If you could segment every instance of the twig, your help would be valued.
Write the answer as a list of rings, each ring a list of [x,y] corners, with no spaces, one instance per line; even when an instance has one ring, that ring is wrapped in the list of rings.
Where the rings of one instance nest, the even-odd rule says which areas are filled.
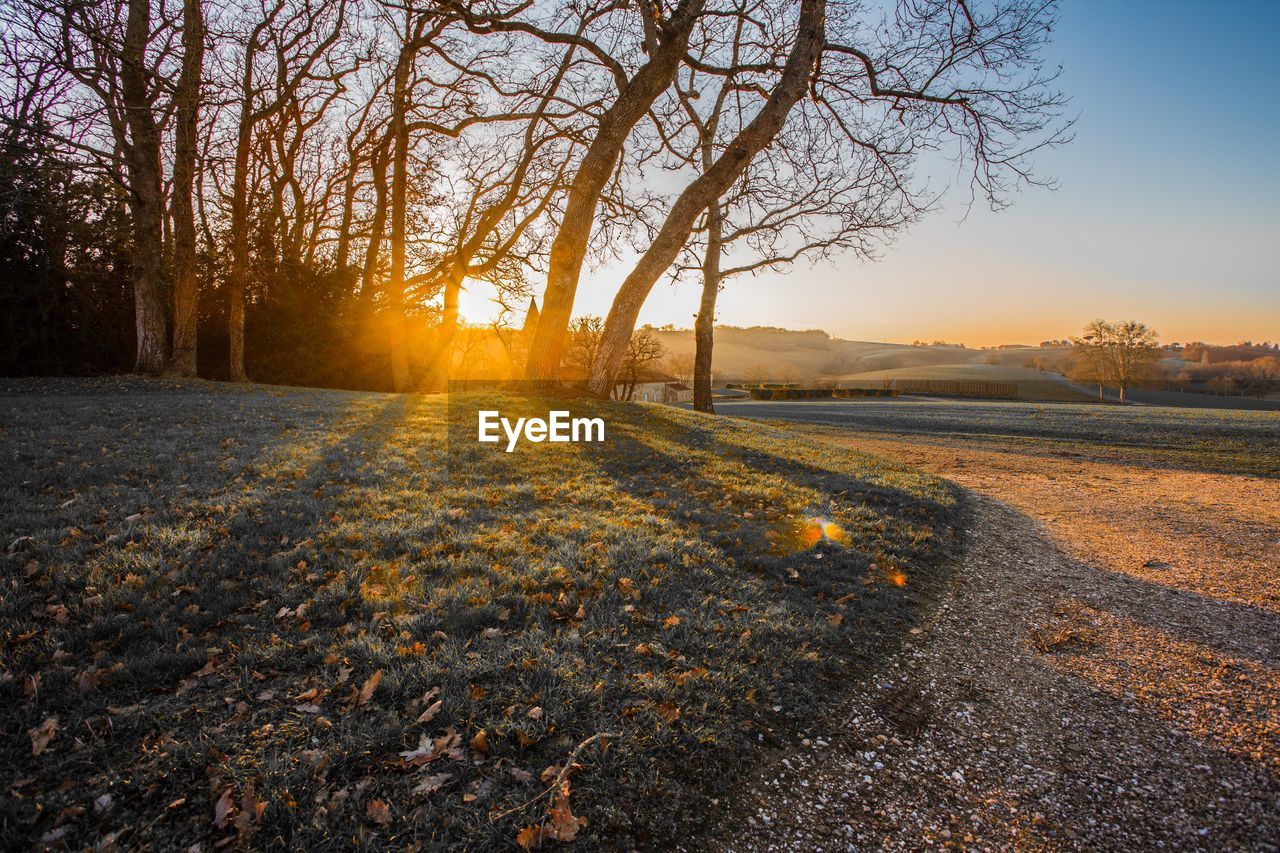
[[[492,817],[492,820],[499,820],[512,814],[523,810],[554,791],[559,790],[561,784],[574,765],[578,756],[585,747],[598,740],[605,738],[618,738],[617,734],[605,732],[600,732],[589,737],[577,745],[571,753],[568,759],[549,787],[532,798],[521,804]]]

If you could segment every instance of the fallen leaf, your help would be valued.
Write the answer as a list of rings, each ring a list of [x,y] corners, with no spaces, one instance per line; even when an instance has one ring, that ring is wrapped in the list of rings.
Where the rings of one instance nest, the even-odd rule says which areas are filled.
[[[563,842],[573,842],[579,829],[587,823],[586,817],[577,817],[572,814],[569,801],[570,785],[569,781],[565,780],[561,784],[550,813],[551,822],[550,827],[556,840]]]
[[[220,829],[226,828],[229,822],[229,818],[231,813],[234,808],[234,801],[232,789],[229,788],[224,790],[214,805],[214,817],[213,821],[214,825]]]
[[[96,667],[90,666],[76,677],[75,681],[77,689],[81,692],[90,692],[96,690],[99,685],[99,676]]]
[[[412,750],[402,751],[399,754],[407,764],[413,765],[422,764],[432,760],[435,751],[433,741],[430,735],[422,734],[420,737],[418,747]]]
[[[442,700],[438,700],[427,707],[417,719],[417,723],[429,723],[436,717],[442,708]]]
[[[544,715],[543,709],[539,706],[535,706],[530,708],[526,716],[531,719],[535,720],[541,720]]]
[[[671,677],[677,684],[682,686],[690,680],[708,675],[710,671],[703,667],[696,667],[685,672],[675,674]]]
[[[669,724],[674,724],[680,717],[680,710],[676,705],[669,703],[655,703],[655,709],[662,718]]]
[[[256,796],[255,789],[251,781],[242,796],[240,806],[240,811],[234,820],[234,824],[238,833],[242,839],[248,839],[256,830],[268,803]]]
[[[469,743],[470,748],[477,753],[486,756],[490,755],[490,746],[487,731],[482,729],[473,736]]]
[[[56,717],[49,717],[37,727],[29,730],[29,734],[32,744],[32,754],[38,756],[43,752],[56,735],[58,724]]]
[[[413,790],[414,794],[426,795],[434,793],[439,790],[454,778],[452,773],[441,773],[433,775],[427,777],[418,783]]]
[[[363,706],[369,702],[382,679],[383,675],[383,670],[379,669],[368,678],[361,688],[358,695],[357,705]]]
[[[530,826],[522,829],[517,833],[516,842],[519,847],[524,850],[531,850],[541,845],[542,842],[548,838],[552,837],[550,827],[540,826]]]
[[[366,812],[366,816],[374,823],[384,827],[390,824],[392,819],[390,808],[384,800],[380,799],[374,799],[368,805]]]
[[[664,620],[663,625],[667,628],[671,628],[679,625],[681,621],[680,617],[673,615]]]

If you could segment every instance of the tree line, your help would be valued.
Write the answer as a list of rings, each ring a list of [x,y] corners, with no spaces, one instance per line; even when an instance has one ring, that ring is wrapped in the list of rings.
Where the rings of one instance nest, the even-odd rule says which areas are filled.
[[[958,174],[972,201],[1001,207],[1030,182],[1035,152],[1065,140],[1064,101],[1041,57],[1057,12],[1046,0],[914,0],[889,8],[810,0],[483,0],[234,0],[220,5],[201,0],[0,0],[4,70],[0,85],[0,257],[6,338],[0,368],[9,373],[129,369],[146,373],[400,390],[441,390],[469,349],[458,297],[472,282],[489,282],[503,310],[496,337],[532,293],[541,297],[539,321],[510,361],[525,379],[555,381],[573,372],[592,393],[607,395],[634,357],[637,315],[659,281],[689,279],[701,284],[693,377],[697,406],[708,410],[716,301],[734,277],[837,257],[867,257],[939,203],[937,173]],[[574,299],[594,267],[629,263],[585,366],[574,345]]]

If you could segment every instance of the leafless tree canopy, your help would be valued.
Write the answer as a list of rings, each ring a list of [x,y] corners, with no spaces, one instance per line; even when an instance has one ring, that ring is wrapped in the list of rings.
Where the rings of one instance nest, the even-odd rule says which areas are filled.
[[[905,0],[895,6],[820,0],[481,0],[240,0],[208,2],[0,0],[4,166],[77,176],[43,191],[61,215],[39,218],[60,227],[30,238],[49,261],[29,296],[43,306],[59,288],[85,294],[93,311],[128,310],[133,328],[119,337],[139,371],[373,387],[438,390],[478,346],[460,317],[459,296],[478,281],[491,284],[504,306],[538,298],[542,312],[520,348],[526,377],[557,378],[569,354],[574,303],[586,267],[639,255],[615,299],[590,364],[582,365],[596,393],[605,393],[629,359],[638,313],[657,280],[698,274],[704,286],[696,377],[708,378],[715,297],[734,276],[849,255],[867,257],[932,208],[947,182],[996,207],[1009,203],[1023,184],[1041,182],[1031,167],[1037,149],[1064,141],[1063,102],[1039,56],[1056,14],[1044,0]],[[76,205],[119,227],[92,237],[64,224]],[[82,290],[97,275],[127,284],[127,293]]]

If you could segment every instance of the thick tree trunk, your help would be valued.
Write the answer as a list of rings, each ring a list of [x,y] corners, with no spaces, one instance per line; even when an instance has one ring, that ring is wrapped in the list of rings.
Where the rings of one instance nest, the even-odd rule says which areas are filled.
[[[257,41],[252,37],[245,52],[240,91],[240,112],[234,162],[231,207],[231,256],[228,275],[228,301],[229,376],[232,382],[247,382],[248,378],[245,366],[245,299],[249,245],[248,198],[249,162],[254,120],[253,111],[253,64]]]
[[[823,48],[825,0],[803,0],[794,44],[777,86],[752,122],[738,134],[712,166],[690,184],[675,201],[655,240],[625,280],[613,302],[588,383],[592,393],[603,397],[624,360],[640,309],[656,281],[670,266],[685,243],[699,214],[731,188],[758,152],[771,143],[781,129],[790,111],[805,95],[811,74]]]
[[[197,374],[198,288],[196,276],[196,242],[194,192],[198,144],[197,139],[204,44],[204,27],[201,0],[183,0],[183,61],[175,96],[176,106],[175,153],[173,183],[174,277],[173,307],[174,311],[173,347],[169,371],[177,376],[193,377]]]
[[[461,286],[465,276],[465,265],[455,261],[444,284],[442,315],[436,341],[429,360],[423,390],[434,393],[446,390],[450,376],[454,355],[454,346],[459,320],[459,301]]]
[[[563,355],[577,286],[585,256],[599,199],[613,173],[630,132],[674,78],[686,50],[690,34],[704,4],[704,0],[683,0],[664,29],[661,41],[648,60],[621,90],[617,98],[601,118],[598,130],[571,184],[563,218],[549,254],[548,278],[540,318],[526,364],[526,379],[541,380],[555,378]]]
[[[699,310],[695,323],[695,355],[693,385],[693,405],[695,410],[714,414],[711,376],[716,302],[721,285],[722,227],[722,218],[719,201],[711,203],[707,210],[707,243],[703,266],[703,286]]]
[[[136,371],[158,375],[165,369],[168,354],[167,309],[163,285],[163,237],[164,199],[161,154],[161,132],[152,110],[146,55],[150,34],[150,0],[129,0],[121,69],[121,91],[131,141],[126,151],[134,243],[132,250],[136,337]]]
[[[391,232],[390,236],[391,264],[389,279],[384,287],[387,300],[389,346],[394,392],[401,393],[407,390],[409,379],[404,302],[406,257],[406,232],[408,177],[408,148],[409,136],[407,122],[409,77],[412,69],[414,50],[409,44],[410,36],[406,30],[406,42],[401,51],[394,76],[392,113],[390,127],[392,155],[391,202]]]

